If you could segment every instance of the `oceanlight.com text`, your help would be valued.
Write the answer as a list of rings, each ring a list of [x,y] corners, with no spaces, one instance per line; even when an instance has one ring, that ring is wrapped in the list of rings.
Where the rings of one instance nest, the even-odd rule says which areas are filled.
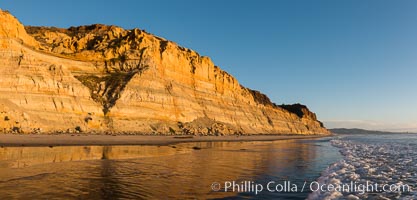
[[[411,192],[412,190],[411,186],[404,184],[399,183],[395,184],[384,184],[372,183],[368,182],[364,183],[351,182],[344,184],[326,184],[315,181],[309,182],[305,181],[305,182],[301,184],[297,184],[290,181],[270,181],[266,183],[257,183],[253,181],[225,181],[223,182],[213,182],[211,186],[212,191],[220,192],[224,192],[253,193],[256,195],[262,192],[280,193],[313,192],[331,192],[336,191],[344,193],[356,193],[356,194],[388,192]]]

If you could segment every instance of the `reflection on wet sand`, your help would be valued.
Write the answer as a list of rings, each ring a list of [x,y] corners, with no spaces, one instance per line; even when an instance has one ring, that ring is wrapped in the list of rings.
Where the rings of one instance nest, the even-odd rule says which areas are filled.
[[[172,148],[176,146],[59,146],[55,147],[6,147],[0,148],[0,167],[17,168],[25,167],[45,163],[51,163],[71,161],[96,160],[103,159],[124,159],[146,157],[170,155],[186,152],[187,148]]]
[[[214,142],[186,143],[167,146],[83,146],[43,147],[14,147],[0,148],[0,184],[0,198],[24,198],[26,194],[38,198],[109,199],[175,198],[220,198],[238,195],[237,192],[211,192],[211,184],[215,182],[251,180],[249,181],[262,181],[265,176],[277,179],[288,175],[299,170],[308,170],[310,161],[318,158],[313,145],[292,140],[270,142]],[[81,162],[66,162],[68,161],[83,161]]]

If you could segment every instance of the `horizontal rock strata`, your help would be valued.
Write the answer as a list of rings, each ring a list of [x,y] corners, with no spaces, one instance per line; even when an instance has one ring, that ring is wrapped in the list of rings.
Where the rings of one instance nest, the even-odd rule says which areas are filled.
[[[307,107],[299,104],[278,106],[271,102],[267,96],[259,92],[241,86],[235,78],[215,65],[208,57],[201,56],[196,52],[180,46],[175,43],[153,35],[139,29],[127,30],[114,26],[96,25],[73,27],[66,29],[50,27],[25,27],[15,18],[6,11],[0,11],[0,132],[94,132],[98,133],[111,132],[169,134],[192,134],[215,135],[248,133],[253,134],[325,134],[329,133],[317,119],[315,114],[309,111]]]

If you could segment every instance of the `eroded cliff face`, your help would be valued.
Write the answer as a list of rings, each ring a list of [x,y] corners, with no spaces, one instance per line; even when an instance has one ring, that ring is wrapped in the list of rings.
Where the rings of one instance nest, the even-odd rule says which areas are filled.
[[[14,17],[1,10],[0,38],[0,127],[5,131],[13,130],[27,132],[43,130],[43,132],[76,130],[87,132],[101,132],[110,131],[136,133],[187,134],[202,134],[214,135],[244,133],[272,133],[325,134],[329,133],[310,111],[304,106],[299,104],[278,106],[274,104],[264,94],[241,86],[235,78],[215,65],[209,58],[169,41],[137,29],[127,30],[114,26],[96,25],[76,27],[65,29],[46,27],[23,27]]]

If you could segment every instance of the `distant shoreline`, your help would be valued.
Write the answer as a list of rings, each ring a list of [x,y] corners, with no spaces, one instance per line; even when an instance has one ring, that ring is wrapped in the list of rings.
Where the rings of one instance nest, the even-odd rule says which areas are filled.
[[[23,146],[27,147],[58,146],[95,146],[118,145],[167,145],[179,143],[194,142],[232,142],[255,141],[273,141],[278,140],[301,139],[312,139],[333,136],[331,135],[260,135],[238,136],[234,135],[230,136],[157,136],[135,135],[84,135],[80,134],[76,135],[24,135],[0,134],[0,147],[19,147]]]
[[[365,134],[363,135],[372,134],[378,134],[382,135],[391,134],[417,134],[417,133],[413,132],[396,132],[384,131],[374,130],[370,130],[355,128],[332,128],[334,129],[329,129],[329,131],[336,135],[353,135]]]

